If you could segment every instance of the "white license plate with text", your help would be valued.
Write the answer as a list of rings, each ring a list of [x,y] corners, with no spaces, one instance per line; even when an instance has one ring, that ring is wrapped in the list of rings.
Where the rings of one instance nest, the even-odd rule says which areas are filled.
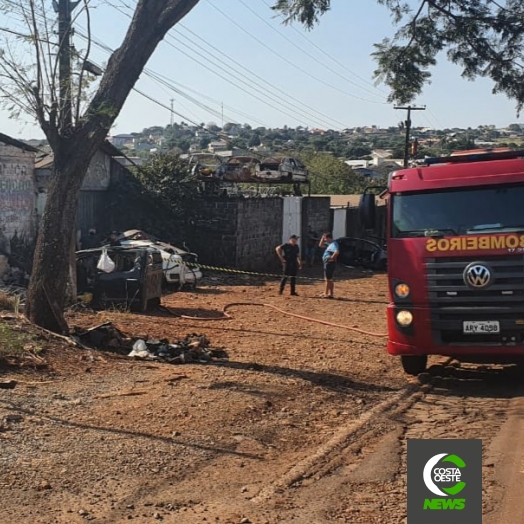
[[[500,325],[499,321],[463,321],[463,334],[495,334],[500,333]]]

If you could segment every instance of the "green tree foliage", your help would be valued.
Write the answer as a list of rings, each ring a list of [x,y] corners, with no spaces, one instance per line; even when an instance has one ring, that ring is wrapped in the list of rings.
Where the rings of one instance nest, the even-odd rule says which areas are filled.
[[[376,77],[391,88],[390,101],[409,104],[431,78],[430,68],[435,65],[437,54],[446,51],[448,60],[462,68],[462,76],[471,80],[477,77],[488,77],[494,82],[493,93],[502,92],[515,101],[519,112],[524,102],[524,70],[523,65],[524,33],[524,2],[520,0],[419,0],[415,2],[401,2],[397,0],[376,0],[391,12],[393,22],[397,27],[396,34],[375,45],[376,50],[373,54],[377,62]],[[282,14],[286,23],[297,21],[310,29],[331,6],[331,0],[275,0],[274,9]]]
[[[303,155],[302,160],[309,169],[311,182],[311,191],[315,194],[353,194],[361,192],[367,185],[367,178],[355,173],[348,165],[329,154],[311,154]]]
[[[145,191],[159,202],[163,208],[168,209],[172,220],[176,220],[180,225],[188,225],[192,223],[195,215],[194,210],[198,207],[197,202],[199,198],[198,188],[195,179],[190,173],[187,161],[180,159],[179,155],[167,153],[153,155],[147,163],[134,170],[134,174],[141,184]]]

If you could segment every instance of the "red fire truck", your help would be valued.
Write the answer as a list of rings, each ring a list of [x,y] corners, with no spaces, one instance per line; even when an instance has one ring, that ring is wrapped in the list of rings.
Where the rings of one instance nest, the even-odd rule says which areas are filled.
[[[387,238],[388,250],[388,276],[390,300],[387,310],[388,332],[388,353],[400,356],[405,373],[416,375],[426,369],[428,355],[444,355],[471,362],[516,362],[524,359],[524,152],[497,149],[467,151],[447,157],[426,159],[424,166],[403,169],[390,174],[387,188],[388,210]],[[361,219],[366,226],[372,227],[375,216],[375,195],[366,192],[361,199]]]

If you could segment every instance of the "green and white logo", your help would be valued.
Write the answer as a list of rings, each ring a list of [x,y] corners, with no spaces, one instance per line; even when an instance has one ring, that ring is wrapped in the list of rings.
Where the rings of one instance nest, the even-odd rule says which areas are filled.
[[[461,481],[462,475],[461,468],[467,467],[465,463],[461,458],[456,455],[451,455],[446,453],[443,453],[432,456],[427,462],[423,471],[423,479],[426,486],[433,494],[441,497],[454,496],[460,493],[465,488],[466,483]],[[453,486],[449,487],[439,487],[439,484],[445,483],[447,485],[451,482],[456,482]],[[446,463],[435,468],[439,462]]]
[[[408,439],[407,444],[408,453],[407,468],[407,520],[408,524],[461,524],[482,524],[482,441],[478,439]]]

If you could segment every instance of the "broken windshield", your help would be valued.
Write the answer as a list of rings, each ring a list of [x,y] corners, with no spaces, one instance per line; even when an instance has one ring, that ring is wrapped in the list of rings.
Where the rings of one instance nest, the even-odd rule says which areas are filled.
[[[501,185],[470,188],[456,188],[430,192],[402,193],[392,195],[392,237],[427,237],[472,234],[515,232],[524,231],[524,184]]]

